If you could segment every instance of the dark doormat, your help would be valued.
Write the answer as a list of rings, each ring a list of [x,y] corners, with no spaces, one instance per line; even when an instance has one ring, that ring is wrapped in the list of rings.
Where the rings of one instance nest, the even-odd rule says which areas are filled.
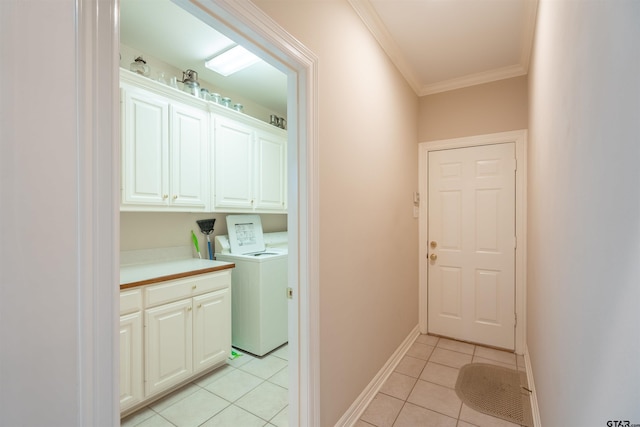
[[[533,425],[528,391],[521,386],[519,371],[489,364],[479,363],[472,363],[463,366],[460,370],[455,388],[458,397],[468,406],[474,410],[524,426],[530,427]]]

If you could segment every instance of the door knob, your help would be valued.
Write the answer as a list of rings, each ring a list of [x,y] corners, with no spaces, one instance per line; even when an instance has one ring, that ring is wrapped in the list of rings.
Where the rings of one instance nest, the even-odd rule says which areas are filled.
[[[430,243],[430,247],[433,249],[435,249],[437,246],[437,242],[435,241],[431,241]]]
[[[437,259],[437,255],[435,254],[431,254],[429,258],[432,261],[436,261]]]

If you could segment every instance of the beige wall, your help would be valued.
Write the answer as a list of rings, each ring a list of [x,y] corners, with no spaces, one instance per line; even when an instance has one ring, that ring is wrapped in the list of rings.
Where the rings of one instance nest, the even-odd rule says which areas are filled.
[[[184,246],[192,246],[191,229],[195,232],[200,241],[201,254],[205,257],[206,249],[206,237],[202,234],[196,220],[216,218],[213,235],[223,235],[227,234],[226,218],[227,214],[221,213],[212,214],[190,213],[151,212],[121,212],[120,217],[120,247],[121,251]],[[287,214],[266,214],[260,215],[264,232],[287,231]]]
[[[419,124],[418,137],[421,142],[486,134],[514,130],[526,129],[528,120],[527,77],[523,76],[431,95],[420,97]]]
[[[282,1],[258,0],[254,2],[318,56],[319,91],[320,277],[320,373],[321,426],[332,426],[342,416],[418,322],[418,273],[417,220],[412,217],[412,193],[417,190],[417,98],[358,17],[347,1]]]
[[[527,339],[543,426],[606,426],[608,420],[629,420],[631,424],[640,422],[640,322],[638,314],[640,299],[640,134],[639,120],[640,116],[640,3],[636,1],[601,2],[597,1],[563,2],[542,0],[539,5],[533,64],[530,75],[529,197],[528,294]]]

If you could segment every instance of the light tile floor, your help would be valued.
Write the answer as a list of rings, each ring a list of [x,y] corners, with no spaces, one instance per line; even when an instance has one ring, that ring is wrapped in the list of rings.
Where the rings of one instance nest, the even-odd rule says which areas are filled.
[[[256,357],[239,351],[242,355],[223,366],[121,420],[121,427],[229,427],[233,426],[244,427],[284,427],[288,426],[288,345],[285,345],[262,357]]]
[[[428,335],[420,335],[365,411],[354,427],[416,427],[420,426],[447,427],[513,427],[517,425],[478,412],[461,403],[454,389],[460,367],[471,362],[489,363],[521,371],[522,384],[527,384],[523,357],[512,353]],[[288,427],[288,347],[286,345],[261,358],[245,354],[156,402],[123,419],[121,425],[125,427],[243,427]]]
[[[463,404],[455,392],[455,385],[459,370],[463,365],[474,362],[488,363],[519,370],[521,377],[521,385],[527,386],[524,358],[520,355],[434,336],[420,335],[366,409],[355,427],[415,427],[419,426],[440,427],[512,427],[517,425],[476,411]]]

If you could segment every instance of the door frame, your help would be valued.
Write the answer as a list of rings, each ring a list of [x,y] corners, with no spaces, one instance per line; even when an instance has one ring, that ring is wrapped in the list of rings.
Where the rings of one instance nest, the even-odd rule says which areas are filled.
[[[462,148],[513,142],[515,146],[515,152],[517,164],[515,179],[516,193],[516,236],[517,240],[515,256],[515,298],[514,305],[516,318],[515,337],[515,353],[524,355],[526,339],[526,252],[527,238],[526,234],[527,192],[527,130],[512,131],[451,139],[431,141],[419,143],[418,151],[419,163],[419,181],[418,185],[421,201],[419,211],[419,325],[421,333],[426,334],[428,330],[428,282],[427,265],[428,247],[427,243],[428,225],[428,156],[429,152],[449,149]]]
[[[117,425],[119,421],[119,347],[118,343],[119,295],[118,281],[119,251],[119,144],[113,142],[118,140],[120,133],[119,72],[119,0],[79,0],[76,5],[76,50],[78,125],[77,135],[79,180],[83,185],[78,188],[78,227],[80,239],[78,319],[82,327],[78,331],[78,425]],[[319,387],[319,243],[318,217],[319,213],[318,160],[318,59],[312,52],[290,35],[253,3],[230,0],[174,0],[208,15],[263,53],[272,63],[277,61],[288,76],[289,154],[287,162],[289,207],[288,224],[290,232],[289,251],[296,254],[297,264],[289,270],[289,285],[295,292],[288,313],[295,313],[297,321],[288,331],[295,343],[291,346],[297,375],[292,380],[295,384],[289,389],[290,403],[289,420],[292,425],[318,426],[320,422]]]

